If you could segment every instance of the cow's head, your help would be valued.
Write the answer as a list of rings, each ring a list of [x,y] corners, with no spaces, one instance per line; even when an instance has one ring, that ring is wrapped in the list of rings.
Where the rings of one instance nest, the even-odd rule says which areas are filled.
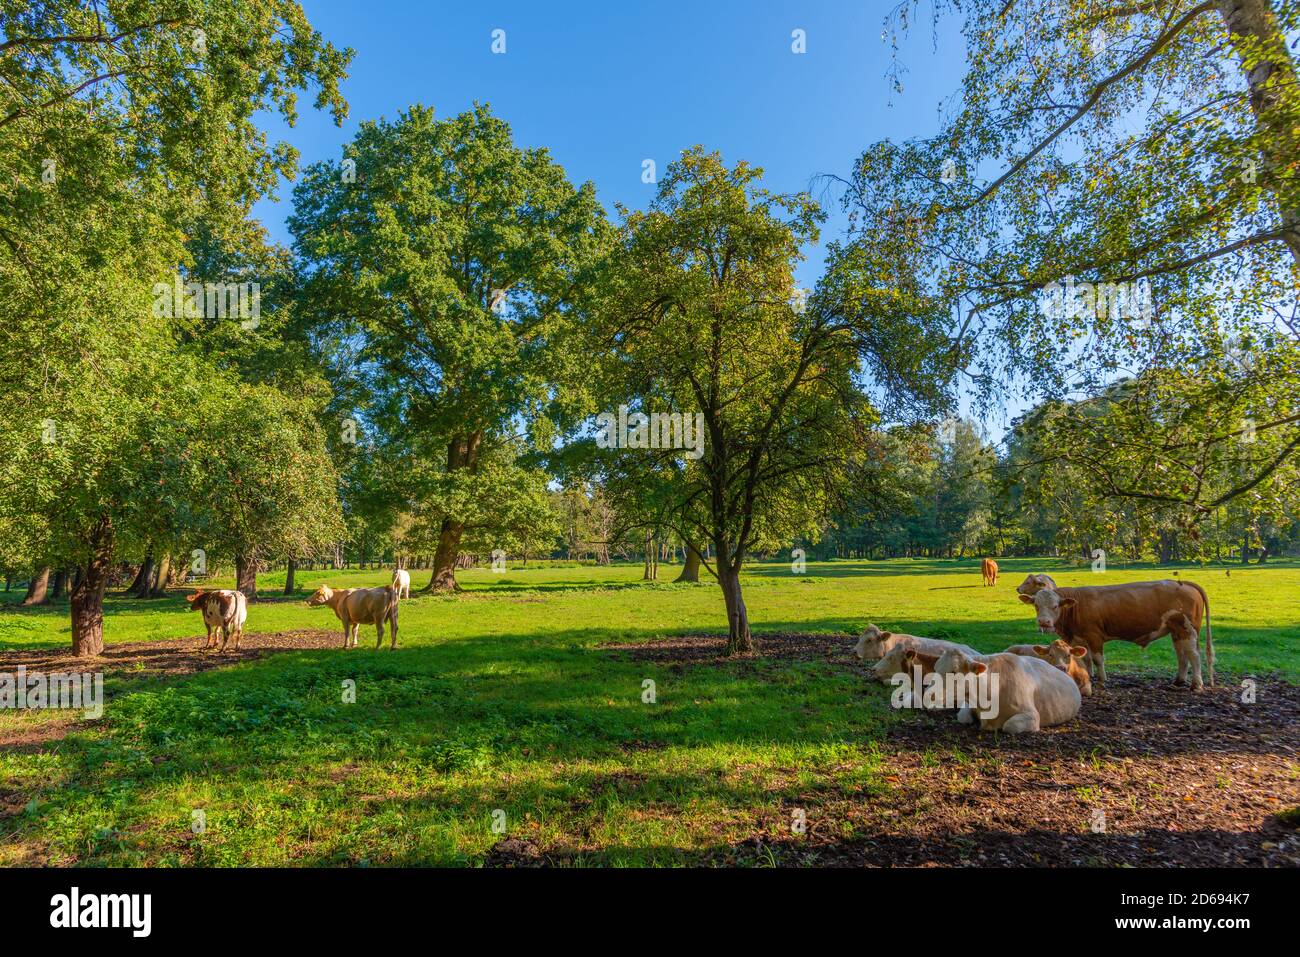
[[[853,649],[853,653],[861,660],[873,660],[881,658],[884,653],[884,642],[892,637],[892,632],[883,631],[873,624],[868,624]]]
[[[1029,574],[1024,581],[1017,588],[1018,595],[1027,596],[1032,596],[1044,589],[1055,589],[1056,585],[1054,581],[1049,575],[1041,574]]]
[[[899,643],[885,653],[871,669],[872,674],[878,681],[887,682],[897,673],[911,674],[912,668],[915,656],[915,651]]]
[[[1021,594],[1020,600],[1035,607],[1038,626],[1042,633],[1051,633],[1055,631],[1063,615],[1076,604],[1075,599],[1063,597],[1053,588],[1045,588],[1032,596]]]
[[[979,675],[987,671],[987,664],[982,661],[976,661],[959,650],[950,648],[945,650],[939,657],[934,666],[935,674],[972,674]]]
[[[327,585],[322,584],[316,590],[306,601],[306,604],[311,607],[318,607],[328,604],[333,595],[333,590]]]
[[[1082,694],[1091,696],[1092,690],[1090,677],[1086,669],[1077,661],[1088,653],[1088,648],[1071,645],[1059,637],[1049,645],[1033,645],[1036,655],[1068,674],[1075,680]]]
[[[208,597],[208,592],[200,590],[192,595],[185,596],[185,600],[190,603],[191,610],[199,611],[203,609],[206,603],[204,600]]]

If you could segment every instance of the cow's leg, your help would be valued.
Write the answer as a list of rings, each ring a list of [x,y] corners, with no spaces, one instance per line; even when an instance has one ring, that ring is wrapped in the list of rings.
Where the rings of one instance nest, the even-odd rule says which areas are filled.
[[[1178,680],[1174,683],[1181,685],[1185,682],[1189,664],[1192,678],[1192,689],[1198,692],[1203,690],[1203,684],[1197,640],[1197,632],[1193,627],[1191,621],[1184,615],[1180,615],[1177,619],[1170,622],[1171,632],[1179,662]]]
[[[221,626],[222,640],[219,654],[224,654],[230,635],[229,625],[223,624]]]
[[[344,635],[344,639],[343,646],[346,650],[349,646],[351,626],[347,619],[341,619]]]
[[[389,620],[390,630],[390,649],[395,651],[397,638],[397,618],[395,614],[390,616]]]
[[[384,633],[384,618],[382,617],[376,621],[377,633],[377,639],[376,650],[381,650]]]
[[[1002,726],[1000,730],[1007,734],[1014,734],[1040,731],[1040,719],[1037,711],[1022,711],[1010,717]]]
[[[1106,674],[1104,662],[1104,652],[1102,647],[1098,646],[1097,648],[1090,651],[1094,668],[1093,681],[1100,686],[1106,682]]]

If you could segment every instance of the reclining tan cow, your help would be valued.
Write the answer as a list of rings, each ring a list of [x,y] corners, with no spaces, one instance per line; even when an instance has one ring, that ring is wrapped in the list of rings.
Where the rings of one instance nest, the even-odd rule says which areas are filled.
[[[1087,648],[1086,659],[1096,683],[1105,684],[1104,642],[1115,640],[1129,641],[1143,648],[1166,634],[1171,634],[1179,664],[1175,685],[1185,685],[1190,670],[1193,690],[1203,689],[1198,641],[1203,615],[1206,628],[1205,646],[1210,686],[1214,685],[1214,656],[1208,598],[1202,587],[1192,582],[1166,580],[1101,586],[1040,588],[1032,595],[1021,593],[1020,600],[1035,607],[1039,630],[1056,634],[1071,644]]]
[[[222,639],[219,653],[224,653],[227,643],[233,634],[235,640],[234,651],[240,650],[243,627],[247,617],[247,598],[242,592],[230,590],[201,590],[186,598],[192,610],[201,611],[207,631],[207,650],[216,647],[216,632],[221,631]]]
[[[958,651],[949,651],[940,656],[934,670],[939,675],[996,676],[996,685],[988,677],[995,714],[988,717],[979,714],[980,728],[986,731],[1001,731],[1009,734],[1030,732],[1072,720],[1082,707],[1079,688],[1064,672],[1040,658],[1001,653],[974,659]],[[965,724],[973,723],[978,713],[972,707],[963,707],[958,714],[958,720]]]
[[[394,586],[368,588],[332,589],[327,585],[321,585],[305,604],[314,607],[329,605],[344,626],[344,647],[355,647],[360,624],[376,624],[378,637],[376,651],[382,646],[385,621],[390,625],[390,650],[395,650],[398,626],[398,593]]]
[[[949,641],[886,631],[869,622],[853,649],[853,653],[862,661],[881,659],[896,646],[902,645],[926,654],[938,655],[951,648],[959,649],[973,656],[978,656],[978,652],[968,646]]]

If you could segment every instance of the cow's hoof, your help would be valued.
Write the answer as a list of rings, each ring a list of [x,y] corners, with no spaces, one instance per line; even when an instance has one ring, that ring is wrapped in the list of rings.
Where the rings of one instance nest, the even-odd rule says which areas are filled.
[[[1203,684],[1194,684],[1191,690],[1195,693],[1201,693],[1205,690]]]
[[[1183,687],[1186,683],[1183,679],[1179,678],[1173,681],[1172,684],[1175,687]]]

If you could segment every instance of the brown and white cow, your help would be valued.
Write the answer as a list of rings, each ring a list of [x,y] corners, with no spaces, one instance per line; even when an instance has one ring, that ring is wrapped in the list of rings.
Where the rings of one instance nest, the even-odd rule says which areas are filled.
[[[960,649],[973,656],[978,656],[978,652],[968,646],[949,641],[880,630],[878,626],[869,623],[853,648],[853,653],[862,661],[881,659],[891,650],[900,645],[927,654],[938,655],[951,648]]]
[[[1018,644],[1007,648],[1004,653],[1039,657],[1065,672],[1074,680],[1082,695],[1089,697],[1092,693],[1092,685],[1088,671],[1079,661],[1088,654],[1088,648],[1080,646],[1072,646],[1062,639],[1058,638],[1049,645]]]
[[[247,617],[247,599],[242,592],[230,590],[200,590],[194,594],[186,597],[192,610],[201,611],[207,631],[207,649],[215,648],[216,644],[216,631],[221,630],[222,641],[219,653],[223,653],[232,634],[235,640],[234,651],[240,650],[243,627]]]
[[[1081,699],[1078,687],[1064,672],[1041,659],[1002,653],[973,659],[959,652],[951,651],[941,656],[935,666],[936,674],[996,676],[996,685],[988,677],[996,713],[989,717],[978,715],[982,731],[1003,731],[1008,734],[1031,732],[1072,720],[1080,711]],[[972,724],[978,714],[967,706],[959,711],[958,721]]]
[[[1040,632],[1057,634],[1071,644],[1086,647],[1089,653],[1086,657],[1095,682],[1105,683],[1104,642],[1115,640],[1129,641],[1143,648],[1167,633],[1172,636],[1178,661],[1177,685],[1185,684],[1190,670],[1193,690],[1201,690],[1203,686],[1198,642],[1202,616],[1206,626],[1206,654],[1210,685],[1214,685],[1214,657],[1208,599],[1201,585],[1185,581],[1162,580],[1101,586],[1044,588],[1031,595],[1021,594],[1021,601],[1034,605]]]
[[[305,603],[313,608],[327,605],[333,609],[344,628],[344,647],[355,647],[360,624],[376,624],[378,636],[376,651],[382,646],[385,622],[389,623],[391,640],[390,649],[395,650],[398,626],[398,603],[397,592],[394,586],[368,588],[332,589],[327,585],[321,585]]]
[[[995,586],[997,581],[998,571],[998,565],[992,558],[984,558],[981,562],[981,573],[984,586]]]

